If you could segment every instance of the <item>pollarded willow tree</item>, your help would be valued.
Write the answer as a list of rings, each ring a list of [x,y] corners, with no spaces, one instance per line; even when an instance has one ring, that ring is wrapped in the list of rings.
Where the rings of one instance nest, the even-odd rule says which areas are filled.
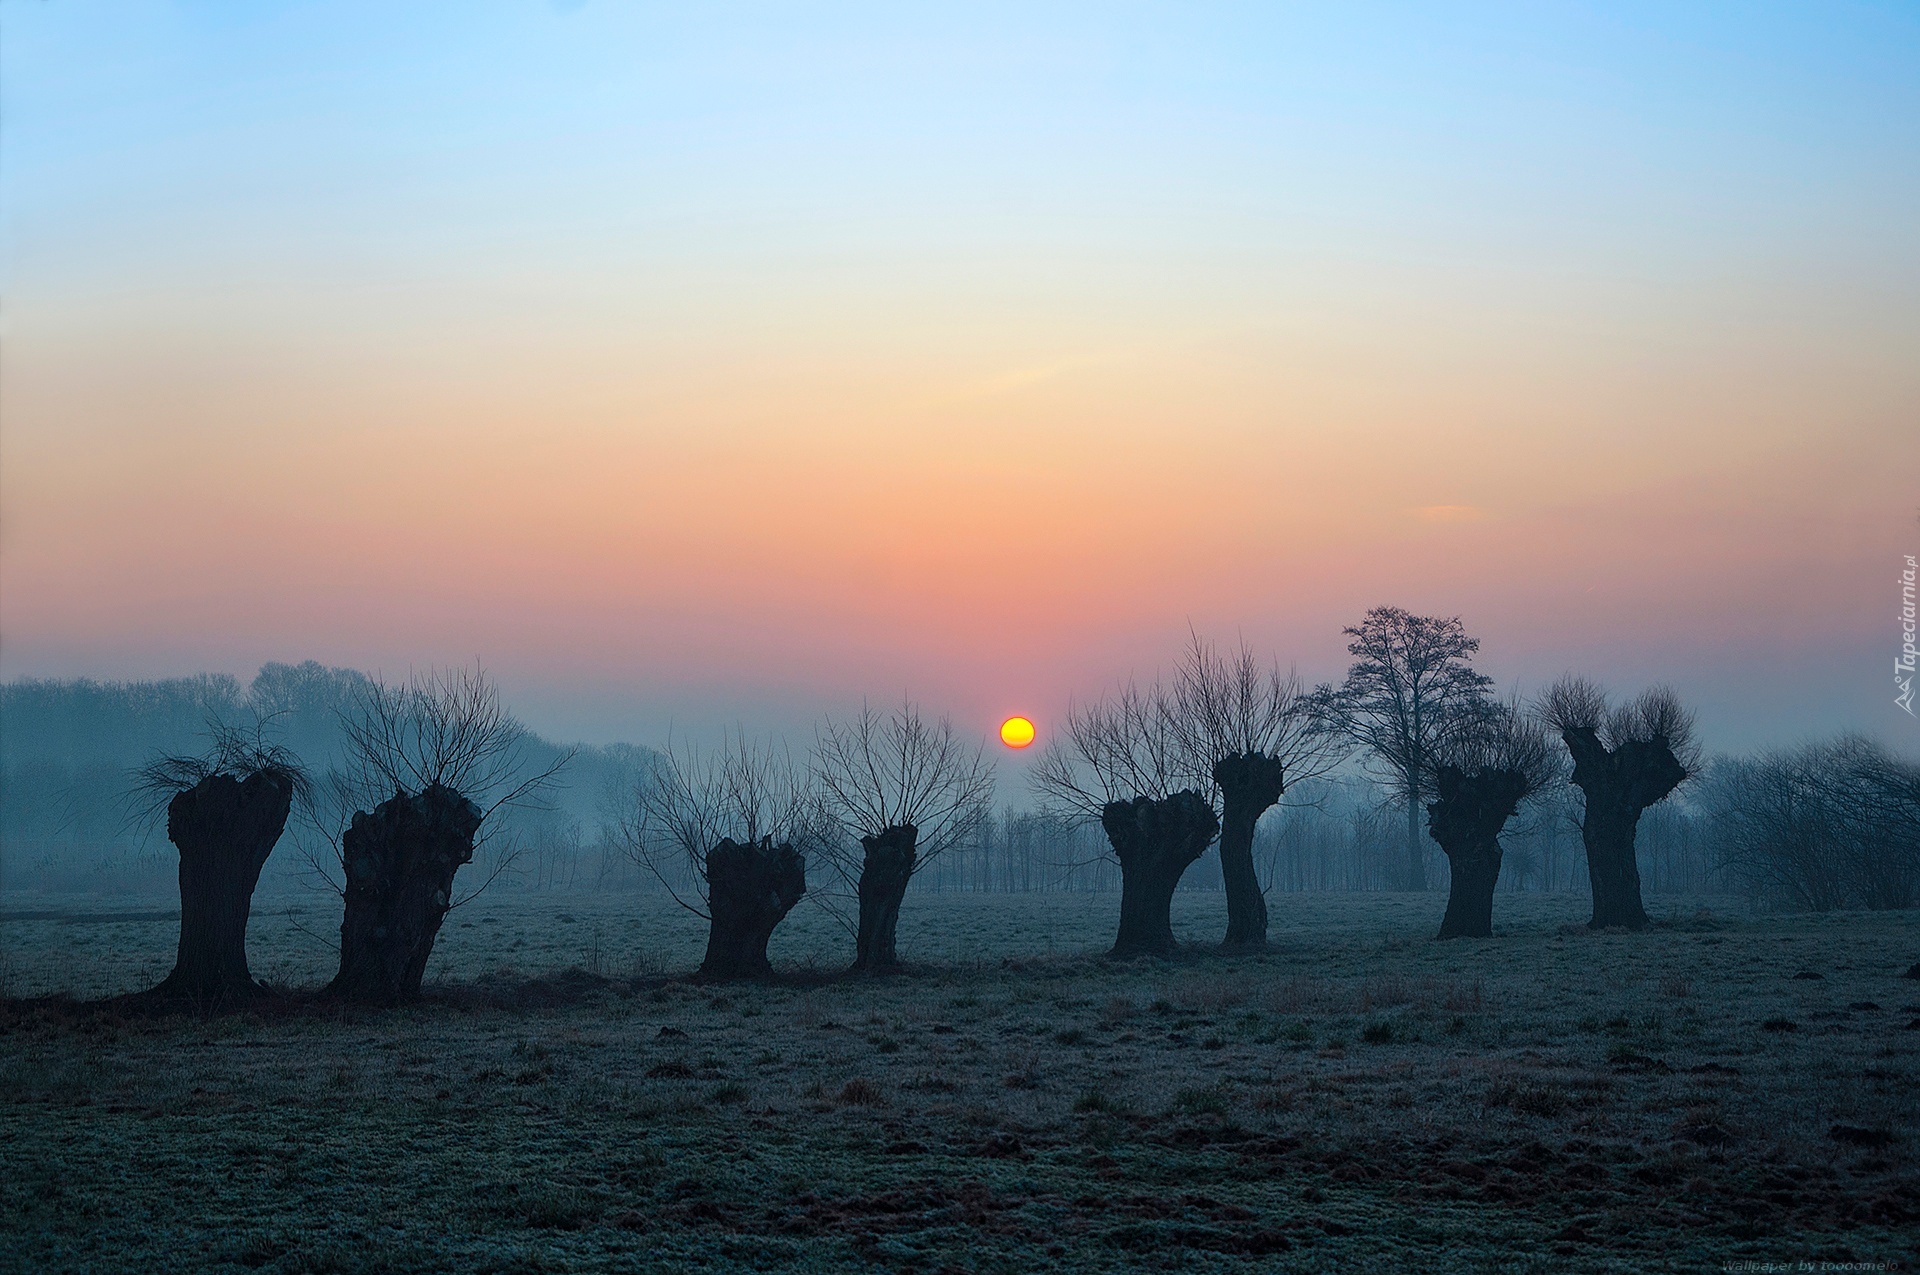
[[[346,747],[346,767],[330,773],[322,790],[330,810],[318,821],[331,842],[341,876],[324,873],[344,897],[338,971],[326,993],[361,1003],[394,1004],[417,996],[438,930],[454,905],[454,877],[472,858],[501,810],[535,800],[571,759],[571,752],[540,758],[530,733],[502,707],[497,689],[483,671],[459,669],[421,674],[396,687],[370,680],[341,718]],[[472,897],[512,861],[503,856]]]
[[[1338,762],[1338,748],[1331,734],[1316,729],[1311,706],[1293,673],[1282,673],[1277,663],[1261,663],[1243,641],[1234,653],[1224,653],[1195,633],[1181,661],[1172,692],[1172,723],[1186,757],[1185,769],[1208,775],[1220,796],[1219,850],[1228,916],[1225,949],[1258,950],[1267,945],[1268,913],[1253,859],[1254,832],[1260,817],[1277,804],[1289,786],[1327,772]]]
[[[897,924],[905,892],[914,873],[979,828],[993,800],[994,773],[979,741],[970,746],[956,735],[949,718],[928,721],[910,700],[899,709],[882,715],[864,704],[860,714],[848,722],[825,721],[817,737],[814,770],[830,810],[862,849],[857,874],[846,856],[829,852],[829,860],[841,875],[854,879],[858,903],[854,970],[877,971],[897,968]]]
[[[164,808],[166,834],[179,852],[180,929],[175,968],[149,995],[212,1008],[261,994],[265,989],[251,977],[245,946],[252,896],[262,870],[284,830],[293,807],[310,799],[311,788],[306,770],[290,751],[265,739],[259,722],[249,729],[229,723],[210,722],[210,746],[203,754],[159,756],[135,773],[135,797],[155,819]]]
[[[699,975],[718,980],[765,977],[772,972],[766,948],[774,930],[806,893],[806,851],[820,843],[826,817],[806,771],[796,767],[786,749],[773,739],[752,740],[739,731],[714,752],[669,745],[640,776],[617,828],[634,860],[653,874],[681,905],[709,922],[709,940]],[[696,902],[683,893],[689,875]]]
[[[1078,821],[1099,821],[1122,872],[1121,918],[1111,956],[1166,955],[1177,949],[1170,922],[1171,897],[1185,871],[1205,853],[1221,826],[1205,792],[1212,778],[1198,770],[1177,722],[1178,698],[1158,685],[1144,691],[1130,683],[1097,704],[1070,709],[1060,736],[1047,746],[1029,779],[1050,812]]]
[[[1558,760],[1540,724],[1513,704],[1491,706],[1473,729],[1456,735],[1434,753],[1427,775],[1429,834],[1447,856],[1451,869],[1448,905],[1437,938],[1492,937],[1492,907],[1503,857],[1499,836],[1521,805],[1559,777]]]
[[[1699,767],[1693,718],[1670,689],[1655,686],[1625,704],[1610,708],[1604,690],[1584,679],[1568,675],[1553,685],[1538,709],[1544,723],[1560,735],[1574,763],[1570,781],[1583,792],[1582,837],[1588,862],[1593,901],[1591,928],[1622,927],[1636,931],[1647,926],[1635,851],[1638,822],[1645,810],[1667,797]]]
[[[1406,804],[1406,856],[1401,885],[1408,890],[1426,890],[1425,847],[1420,828],[1420,802],[1433,754],[1462,729],[1470,729],[1487,706],[1491,679],[1469,666],[1480,642],[1466,634],[1459,618],[1418,616],[1396,606],[1370,609],[1360,626],[1342,630],[1352,639],[1347,650],[1356,658],[1340,688],[1324,685],[1315,690],[1313,700],[1320,728],[1344,737],[1362,749],[1370,766]]]

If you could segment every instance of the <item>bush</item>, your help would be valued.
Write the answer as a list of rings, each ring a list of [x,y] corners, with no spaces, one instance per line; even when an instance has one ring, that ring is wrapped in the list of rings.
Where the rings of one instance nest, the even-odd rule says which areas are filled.
[[[1754,759],[1717,761],[1708,773],[1703,795],[1714,853],[1718,863],[1756,899],[1778,906],[1814,911],[1842,908],[1893,909],[1912,907],[1920,897],[1920,766],[1894,757],[1878,744],[1859,736],[1844,736],[1834,741],[1760,755]]]

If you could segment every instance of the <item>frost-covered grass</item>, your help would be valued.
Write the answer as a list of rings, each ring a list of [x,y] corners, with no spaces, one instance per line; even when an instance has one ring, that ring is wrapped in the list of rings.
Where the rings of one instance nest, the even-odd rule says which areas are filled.
[[[1920,955],[1920,918],[1911,913],[1761,918],[1693,915],[1691,904],[1645,935],[1582,933],[1580,900],[1501,895],[1494,940],[1435,943],[1439,896],[1273,896],[1275,953],[1118,964],[1099,959],[1118,902],[1110,896],[916,896],[902,922],[912,975],[870,981],[827,978],[849,946],[828,917],[801,913],[775,946],[788,985],[709,987],[687,981],[703,941],[701,923],[647,897],[522,897],[487,895],[449,920],[427,1004],[381,1013],[292,1004],[207,1021],[18,1001],[0,1012],[0,1264],[19,1269],[900,1269],[938,1270],[1717,1269],[1732,1261],[1911,1261],[1920,1212],[1916,1165],[1920,984],[1897,977]],[[15,992],[121,992],[155,981],[170,965],[174,920],[19,920],[24,911],[96,917],[155,906],[11,897],[0,930]],[[290,985],[322,982],[332,958],[319,938],[338,916],[309,899],[262,903],[252,937],[255,971]],[[1182,895],[1176,927],[1194,941],[1218,937],[1219,896]]]

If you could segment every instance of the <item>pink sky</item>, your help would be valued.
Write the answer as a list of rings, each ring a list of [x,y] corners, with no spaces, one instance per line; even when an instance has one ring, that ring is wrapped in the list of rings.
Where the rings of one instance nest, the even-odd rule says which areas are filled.
[[[637,80],[617,59],[658,39],[594,9],[532,34],[483,27],[520,61],[493,98],[484,41],[376,50],[343,79],[268,74],[321,55],[312,14],[210,33],[157,9],[112,39],[66,14],[17,11],[8,68],[7,335],[0,364],[0,676],[160,676],[308,658],[389,672],[480,659],[532,724],[553,736],[656,741],[669,724],[806,730],[818,715],[908,693],[982,731],[1016,710],[1047,727],[1071,698],[1168,663],[1192,626],[1249,641],[1317,681],[1344,671],[1342,627],[1378,603],[1462,616],[1502,685],[1528,690],[1571,668],[1628,688],[1666,679],[1699,706],[1709,742],[1733,750],[1853,726],[1912,749],[1920,729],[1891,705],[1898,566],[1917,549],[1920,249],[1913,234],[1912,89],[1880,59],[1885,33],[1717,32],[1712,38],[1766,40],[1769,60],[1661,60],[1636,33],[1511,29],[1531,52],[1472,43],[1450,64],[1356,31],[1114,35],[1111,48],[1029,64],[989,39],[840,57],[689,28],[659,79]]]

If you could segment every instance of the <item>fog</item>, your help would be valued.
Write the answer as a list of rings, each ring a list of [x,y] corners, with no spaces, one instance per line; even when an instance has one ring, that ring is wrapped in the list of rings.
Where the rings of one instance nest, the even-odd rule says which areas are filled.
[[[177,856],[165,838],[164,817],[134,800],[134,772],[157,755],[203,751],[210,722],[258,722],[317,775],[343,764],[343,719],[370,681],[368,673],[307,663],[266,663],[248,683],[220,673],[151,681],[21,680],[0,686],[0,890],[174,895]],[[530,736],[532,758],[542,767],[568,755],[557,781],[532,801],[507,808],[461,878],[508,896],[519,892],[660,890],[661,882],[635,862],[619,834],[619,821],[654,748],[636,742],[584,745]],[[1405,808],[1351,761],[1332,774],[1297,785],[1259,823],[1254,849],[1261,880],[1270,892],[1397,890]],[[1038,810],[1018,771],[1004,767],[991,814],[973,834],[915,874],[911,888],[917,892],[1028,893],[1119,890],[1120,872],[1099,829]],[[1503,891],[1586,893],[1577,793],[1562,786],[1526,807],[1504,836]],[[1642,875],[1650,894],[1683,896],[1723,893],[1740,883],[1721,871],[1705,837],[1697,788],[1648,812],[1638,838]],[[261,876],[265,892],[331,891],[326,831],[296,817]],[[1181,880],[1182,891],[1220,891],[1220,860],[1208,853]],[[1427,866],[1433,889],[1447,888],[1447,859],[1430,845]],[[816,871],[813,889],[829,902],[838,883]],[[794,740],[790,746],[803,755],[812,740]]]

